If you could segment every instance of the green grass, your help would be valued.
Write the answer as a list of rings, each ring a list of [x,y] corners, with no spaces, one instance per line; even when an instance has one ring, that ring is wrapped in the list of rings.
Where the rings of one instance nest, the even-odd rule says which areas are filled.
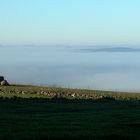
[[[19,86],[13,86],[11,87],[1,87],[0,100],[0,140],[12,140],[10,139],[18,140],[31,140],[29,139],[38,140],[47,140],[57,139],[65,140],[63,139],[74,140],[89,140],[93,139],[102,140],[126,140],[140,140],[140,102],[138,94],[124,93],[117,93],[113,92],[95,91],[86,90],[66,89],[56,88],[34,87],[30,86],[26,87]],[[37,94],[37,92],[42,91],[49,91],[59,93],[61,92],[61,96],[51,96]],[[79,97],[64,96],[65,94],[76,93],[81,96]],[[28,92],[26,94],[22,94],[16,91],[25,90]],[[105,98],[94,98],[101,95]],[[88,94],[88,97],[81,95],[83,94]],[[104,97],[114,97],[112,98],[106,98]]]

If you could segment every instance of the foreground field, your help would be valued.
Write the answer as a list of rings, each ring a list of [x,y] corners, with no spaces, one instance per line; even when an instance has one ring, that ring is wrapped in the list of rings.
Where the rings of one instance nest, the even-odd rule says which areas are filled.
[[[17,140],[21,140],[25,139],[30,140],[30,139],[39,140],[66,139],[71,140],[75,139],[78,140],[88,140],[93,139],[106,140],[110,139],[111,140],[126,140],[124,139],[131,140],[140,139],[140,106],[139,95],[135,96],[130,94],[126,95],[122,94],[123,98],[118,92],[119,96],[114,96],[115,93],[99,92],[100,96],[98,97],[94,95],[97,99],[81,99],[74,97],[69,96],[70,100],[59,96],[50,97],[38,94],[36,92],[46,91],[40,87],[42,89],[37,88],[36,90],[31,87],[25,88],[28,92],[23,94],[19,93],[7,93],[3,91],[12,90],[8,88],[2,86],[0,96],[1,94],[0,103],[0,139],[10,140],[12,139]],[[98,92],[90,91],[90,98],[92,94],[97,94]],[[61,89],[61,92],[68,91],[68,89]],[[10,87],[10,88],[14,88],[19,91],[19,87]],[[85,92],[80,90],[78,95]],[[73,91],[69,91],[69,94],[76,91],[71,90]],[[31,94],[27,93],[32,91],[35,92]],[[58,92],[58,89],[54,89],[54,90]],[[21,88],[25,90],[24,87],[20,87]],[[119,98],[115,97],[121,97]]]

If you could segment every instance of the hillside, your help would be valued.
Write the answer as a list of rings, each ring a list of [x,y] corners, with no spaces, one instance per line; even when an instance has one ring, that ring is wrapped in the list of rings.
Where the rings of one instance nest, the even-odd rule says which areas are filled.
[[[0,96],[5,97],[12,97],[14,96],[27,98],[31,97],[35,97],[52,98],[59,98],[76,99],[94,99],[94,100],[98,99],[102,99],[119,100],[136,100],[140,100],[140,95],[139,93],[121,92],[109,91],[95,90],[77,89],[60,88],[50,87],[33,86],[29,85],[12,85],[10,86],[0,86]]]

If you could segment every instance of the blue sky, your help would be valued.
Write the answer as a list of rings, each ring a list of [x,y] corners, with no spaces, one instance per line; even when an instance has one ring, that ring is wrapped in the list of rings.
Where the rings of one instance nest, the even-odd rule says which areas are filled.
[[[109,44],[140,44],[140,0],[0,0],[0,44],[48,44],[77,45],[81,45]]]

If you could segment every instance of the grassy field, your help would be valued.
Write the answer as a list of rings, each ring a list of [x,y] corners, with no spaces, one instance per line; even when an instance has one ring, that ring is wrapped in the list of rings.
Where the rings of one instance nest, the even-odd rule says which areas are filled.
[[[12,86],[10,87],[0,87],[0,140],[12,140],[10,139],[19,140],[31,140],[29,139],[38,140],[66,139],[71,140],[75,139],[78,140],[109,140],[126,140],[124,139],[131,140],[140,140],[140,98],[139,94],[135,93],[123,93],[99,91],[81,90],[72,89],[52,88],[43,87],[23,86]]]

